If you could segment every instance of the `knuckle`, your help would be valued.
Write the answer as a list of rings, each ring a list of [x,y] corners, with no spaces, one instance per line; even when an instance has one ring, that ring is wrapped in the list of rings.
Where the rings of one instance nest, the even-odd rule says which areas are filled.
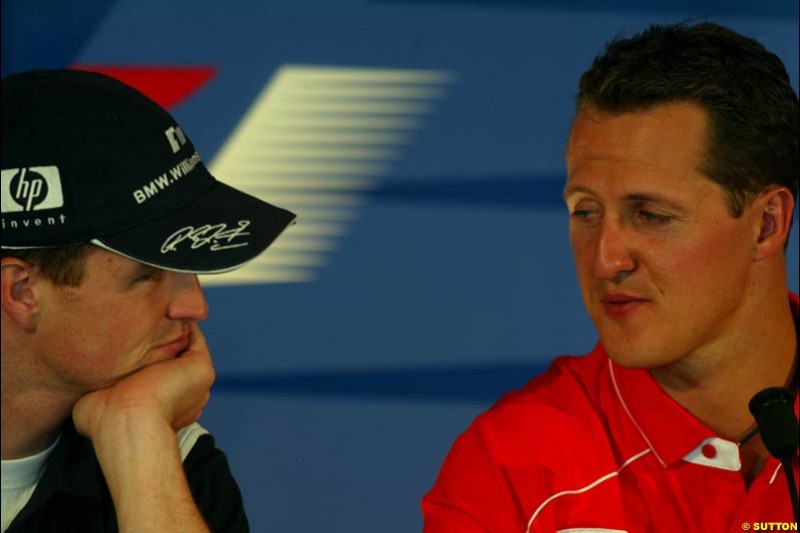
[[[214,369],[211,365],[208,365],[205,370],[203,374],[202,379],[203,383],[209,388],[212,386],[215,381],[216,377],[216,373]]]

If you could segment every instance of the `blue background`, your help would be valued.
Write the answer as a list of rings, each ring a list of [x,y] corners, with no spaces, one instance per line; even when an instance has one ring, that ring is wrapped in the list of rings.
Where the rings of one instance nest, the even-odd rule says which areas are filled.
[[[284,64],[445,71],[454,78],[388,170],[376,176],[308,282],[213,285],[206,290],[211,312],[205,327],[219,376],[202,421],[217,437],[242,488],[253,531],[406,532],[420,529],[419,500],[432,484],[445,455],[456,436],[503,392],[523,385],[559,354],[587,352],[596,336],[581,303],[567,238],[567,218],[560,197],[564,176],[563,150],[579,76],[610,37],[638,32],[650,23],[709,18],[758,39],[784,60],[796,89],[798,78],[798,3],[789,1],[592,0],[490,1],[226,1],[85,0],[75,3],[33,0],[2,3],[2,75],[35,67],[62,67],[79,64],[212,66],[217,70],[212,80],[171,111],[206,159],[211,163],[268,82]],[[797,215],[789,251],[790,287],[798,291]]]

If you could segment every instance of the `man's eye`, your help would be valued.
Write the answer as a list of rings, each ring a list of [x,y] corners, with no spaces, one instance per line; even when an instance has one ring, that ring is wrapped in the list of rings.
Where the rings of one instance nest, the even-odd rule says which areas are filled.
[[[600,215],[598,211],[585,209],[574,209],[570,215],[572,219],[576,219],[580,221],[592,221],[598,219]]]
[[[665,224],[671,221],[672,217],[665,215],[656,214],[649,211],[643,210],[637,211],[637,216],[642,220],[647,223],[651,224],[660,225]]]
[[[134,281],[134,283],[141,283],[151,281],[156,281],[160,280],[163,276],[163,271],[155,271],[149,272],[138,277]]]

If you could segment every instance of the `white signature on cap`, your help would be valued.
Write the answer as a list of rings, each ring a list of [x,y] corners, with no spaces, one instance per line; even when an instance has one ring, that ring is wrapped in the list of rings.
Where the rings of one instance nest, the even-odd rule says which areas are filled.
[[[235,239],[249,235],[249,232],[244,231],[250,224],[250,220],[240,220],[237,227],[228,229],[226,222],[213,225],[209,224],[197,227],[187,226],[176,231],[165,240],[161,247],[161,254],[177,251],[177,245],[188,239],[191,243],[191,249],[197,249],[210,244],[210,251],[218,251],[246,246],[250,243],[246,242],[231,242]]]

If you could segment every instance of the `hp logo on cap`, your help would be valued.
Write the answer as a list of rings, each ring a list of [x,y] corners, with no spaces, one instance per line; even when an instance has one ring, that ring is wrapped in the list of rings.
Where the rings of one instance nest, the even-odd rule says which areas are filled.
[[[0,174],[0,196],[3,213],[43,210],[63,207],[63,195],[59,169],[55,166],[43,166],[41,167],[34,167],[2,170]]]

